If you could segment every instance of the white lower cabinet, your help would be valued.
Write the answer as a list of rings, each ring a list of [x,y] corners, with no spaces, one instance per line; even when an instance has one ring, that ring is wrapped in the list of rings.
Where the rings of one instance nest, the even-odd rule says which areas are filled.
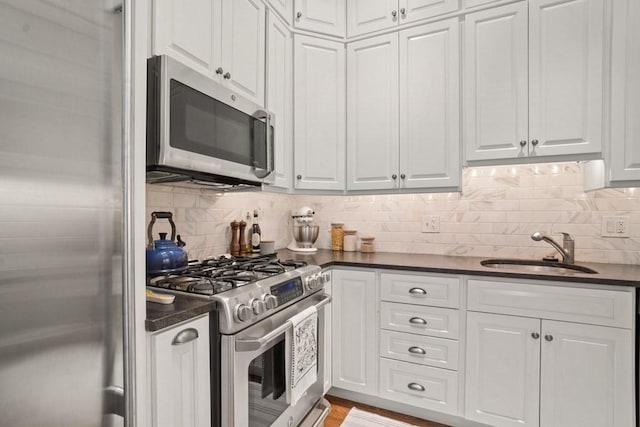
[[[465,418],[498,427],[524,426],[559,427],[624,427],[632,426],[635,418],[634,383],[633,290],[611,290],[563,287],[557,284],[543,285],[469,280],[469,310],[490,307],[498,313],[467,312],[467,324]],[[540,310],[538,318],[514,316],[514,311],[526,316],[535,316],[533,309],[538,304],[546,301],[548,311]],[[620,328],[594,324],[609,322],[612,317],[627,321]],[[590,319],[580,311],[590,305],[593,315]],[[563,308],[556,304],[560,294],[565,296]],[[571,319],[578,315],[581,323],[560,320]],[[626,299],[629,304],[614,304]],[[522,292],[524,286],[529,286],[529,291]]]
[[[378,337],[376,277],[373,271],[332,270],[332,279],[332,385],[339,388],[371,395],[377,395],[378,389]]]
[[[208,313],[192,320],[156,332],[148,333],[150,394],[151,425],[155,427],[167,426],[196,427],[207,427],[211,425],[209,321]]]

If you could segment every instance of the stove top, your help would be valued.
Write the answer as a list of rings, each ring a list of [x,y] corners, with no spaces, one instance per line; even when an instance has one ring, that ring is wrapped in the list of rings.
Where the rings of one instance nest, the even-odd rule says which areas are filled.
[[[293,270],[306,266],[306,262],[290,260],[280,261],[275,254],[255,257],[243,257],[223,256],[192,262],[183,270],[179,272],[147,278],[147,285],[152,287],[210,296]]]

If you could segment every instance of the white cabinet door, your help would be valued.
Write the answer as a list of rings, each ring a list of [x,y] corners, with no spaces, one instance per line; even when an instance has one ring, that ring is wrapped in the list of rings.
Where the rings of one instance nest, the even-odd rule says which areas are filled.
[[[529,5],[529,71],[529,122],[530,156],[559,155],[602,152],[603,82],[604,58],[603,54],[604,24],[604,0],[530,0]]]
[[[400,163],[399,173],[401,188],[423,188],[456,187],[460,185],[461,166],[460,149],[461,144],[459,132],[460,120],[459,96],[460,92],[459,69],[459,27],[458,18],[454,18],[405,30],[400,32]]]
[[[410,22],[440,15],[451,12],[457,11],[459,7],[458,0],[399,0],[399,11],[401,23],[405,22]]]
[[[223,78],[231,88],[259,105],[264,105],[265,59],[265,4],[260,0],[222,0],[221,20],[221,65],[224,70]]]
[[[325,330],[324,363],[325,382],[324,385],[324,393],[327,393],[332,386],[332,304],[325,306],[324,315],[325,322],[324,326]],[[331,281],[325,284],[324,292],[329,295],[332,295],[332,284]]]
[[[208,314],[157,333],[149,334],[151,395],[151,424],[156,427],[172,426],[197,427],[209,427],[211,424],[209,322]]]
[[[467,337],[465,418],[497,427],[538,426],[539,420],[540,335],[540,320],[528,318],[472,312],[467,313]]]
[[[154,55],[166,54],[177,60],[206,75],[212,76],[217,65],[214,64],[214,49],[212,31],[215,26],[213,4],[212,0],[191,0],[187,2],[176,0],[154,0],[153,5],[152,51]]]
[[[275,181],[274,185],[283,188],[291,188],[293,155],[292,145],[293,117],[292,107],[293,97],[292,93],[293,87],[293,81],[292,77],[293,69],[292,61],[293,43],[290,31],[271,11],[268,16],[267,49],[267,82],[266,105],[267,109],[274,114],[275,140]]]
[[[527,156],[528,121],[527,30],[527,2],[521,2],[467,15],[465,19],[465,38],[464,42],[465,66],[464,140],[467,160],[479,160],[520,157]]]
[[[273,9],[284,19],[287,24],[291,24],[293,15],[293,6],[294,0],[269,0],[269,3]]]
[[[333,386],[344,389],[376,396],[378,389],[378,335],[376,281],[374,272],[360,271],[334,270],[332,274],[332,292],[333,296],[332,307],[332,380]]]
[[[540,405],[540,425],[546,427],[578,427],[597,426],[624,427],[634,425],[635,421],[634,400],[634,360],[633,335],[631,330],[543,320],[541,343],[542,347]]]
[[[345,0],[295,0],[294,11],[295,9],[294,26],[297,28],[340,37],[345,37],[345,21],[346,9]]]
[[[611,82],[612,86],[611,115],[610,157],[611,181],[619,181],[640,180],[640,119],[640,53],[640,28],[637,24],[640,19],[640,2],[636,0],[618,0],[613,3],[612,66]]]
[[[347,48],[347,142],[347,190],[389,189],[397,187],[398,179],[399,132],[398,127],[398,34],[391,34],[372,38],[349,44]]]
[[[345,51],[344,44],[296,34],[294,38],[294,136],[295,146],[294,161],[295,189],[344,190],[345,186],[345,70]]]
[[[347,36],[352,37],[363,34],[396,26],[399,19],[398,0],[347,0]]]

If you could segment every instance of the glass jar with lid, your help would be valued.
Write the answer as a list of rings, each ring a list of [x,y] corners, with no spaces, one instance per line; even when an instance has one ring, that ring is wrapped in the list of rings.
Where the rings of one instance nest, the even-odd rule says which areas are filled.
[[[355,252],[357,249],[357,237],[356,235],[357,231],[355,230],[344,230],[344,251],[347,252]]]
[[[342,223],[336,222],[331,224],[331,246],[333,251],[342,251],[344,243],[344,224]]]

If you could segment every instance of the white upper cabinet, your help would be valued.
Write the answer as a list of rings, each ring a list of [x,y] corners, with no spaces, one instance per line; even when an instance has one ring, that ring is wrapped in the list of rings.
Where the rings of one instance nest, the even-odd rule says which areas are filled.
[[[343,191],[345,187],[345,73],[345,48],[343,43],[329,41],[301,35],[294,35],[294,139],[295,143],[294,164],[294,185],[296,189],[338,190]]]
[[[289,29],[275,16],[273,12],[269,12],[267,24],[267,83],[266,106],[269,111],[274,114],[275,138],[275,186],[285,188],[291,188],[293,155],[292,145],[293,117],[292,107],[293,97],[292,93],[293,87],[292,79],[293,71],[293,41]]]
[[[457,18],[445,20],[401,31],[399,35],[400,63],[399,85],[400,91],[400,156],[399,171],[401,188],[452,188],[460,186],[461,164],[460,115],[459,26]]]
[[[611,124],[609,159],[611,171],[610,176],[611,181],[623,181],[640,180],[640,48],[640,28],[637,24],[640,19],[640,2],[636,0],[616,0],[613,5],[612,65]]]
[[[271,6],[284,20],[287,24],[291,24],[293,15],[294,0],[267,0]]]
[[[345,37],[345,2],[348,0],[295,0],[294,13],[294,26],[299,29],[341,37]]]
[[[157,55],[166,54],[184,63],[194,69],[231,88],[259,105],[264,105],[265,59],[265,16],[266,8],[262,0],[195,0],[186,2],[175,0],[156,0],[153,4],[153,39],[152,52]]]
[[[387,189],[396,188],[398,184],[399,141],[398,86],[398,35],[394,33],[349,44],[347,48],[347,79],[348,83],[347,106],[347,190]]]
[[[347,190],[375,190],[458,187],[460,183],[459,90],[459,25],[457,17],[450,19],[348,44],[347,183]]]
[[[352,37],[396,26],[405,23],[433,17],[447,13],[457,11],[459,7],[458,0],[347,0],[347,36]]]
[[[598,153],[602,151],[604,0],[531,0],[487,10],[467,15],[465,25],[465,140],[467,160],[485,160],[524,157],[569,155]]]

